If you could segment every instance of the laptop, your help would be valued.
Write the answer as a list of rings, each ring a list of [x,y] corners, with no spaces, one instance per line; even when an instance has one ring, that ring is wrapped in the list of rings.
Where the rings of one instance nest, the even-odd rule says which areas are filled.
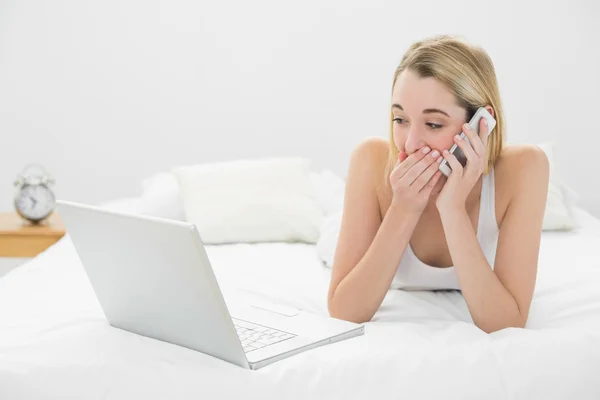
[[[260,300],[226,302],[215,276],[197,228],[194,224],[155,217],[111,211],[99,207],[58,200],[57,208],[109,324],[120,329],[198,351],[247,369],[257,369],[316,347],[364,334],[363,325]]]

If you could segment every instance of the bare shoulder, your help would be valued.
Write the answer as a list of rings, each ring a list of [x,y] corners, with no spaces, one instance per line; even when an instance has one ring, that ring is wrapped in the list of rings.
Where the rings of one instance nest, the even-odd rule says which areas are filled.
[[[507,177],[514,182],[520,182],[524,176],[535,176],[541,178],[548,173],[549,167],[548,159],[544,151],[537,145],[509,145],[504,148],[495,165],[495,172],[502,177]]]
[[[385,165],[389,150],[389,141],[380,137],[367,137],[360,142],[354,149],[352,153],[352,158],[358,158],[362,161],[366,161],[372,169],[380,168]]]
[[[369,178],[373,184],[372,188],[378,193],[381,189],[384,179],[384,173],[389,153],[389,141],[380,137],[367,137],[360,142],[353,150],[350,158],[351,170],[355,170],[360,169],[361,173],[369,175]]]
[[[549,174],[549,162],[545,152],[539,146],[526,144],[509,145],[504,148],[494,167],[495,175],[497,209],[503,216],[509,203],[518,196],[526,196],[535,193],[540,193],[547,190]]]
[[[530,163],[527,165],[530,165],[537,162],[542,164],[548,160],[544,151],[538,146],[530,144],[514,144],[505,146],[498,161],[498,163],[509,161],[511,165],[514,165],[515,161],[522,163]]]
[[[382,204],[384,204],[389,183],[385,178],[385,170],[389,154],[389,141],[380,137],[367,137],[360,142],[353,150],[350,159],[349,174],[348,179],[358,180],[363,182],[361,193],[363,196],[367,193],[371,193],[377,202],[380,215],[383,211]]]

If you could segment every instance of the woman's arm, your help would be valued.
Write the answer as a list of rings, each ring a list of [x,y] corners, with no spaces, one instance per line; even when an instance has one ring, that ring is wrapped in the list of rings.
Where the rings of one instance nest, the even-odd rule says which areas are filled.
[[[386,295],[401,259],[421,214],[391,205],[382,221],[375,183],[383,181],[383,163],[387,157],[387,142],[377,138],[362,143],[352,154],[347,179],[342,222],[332,269],[332,276],[328,296],[328,307],[330,315],[337,318],[360,323],[368,321],[373,317]],[[414,159],[423,159],[425,154],[415,154]],[[432,157],[424,163],[436,164]]]
[[[481,329],[489,333],[508,327],[525,327],[534,291],[542,226],[548,187],[549,173],[548,159],[543,151],[536,147],[524,147],[507,160],[513,173],[514,191],[500,228],[495,264],[492,270],[481,249],[465,209],[440,210],[441,218],[450,252],[464,297],[474,322]]]
[[[330,293],[328,305],[330,314],[333,317],[359,323],[370,321],[383,301],[418,220],[418,216],[405,215],[401,210],[390,209],[386,214],[379,229],[363,257],[337,285]],[[341,255],[349,247],[345,241],[338,247]],[[337,260],[338,271],[342,270],[343,256],[339,256]]]

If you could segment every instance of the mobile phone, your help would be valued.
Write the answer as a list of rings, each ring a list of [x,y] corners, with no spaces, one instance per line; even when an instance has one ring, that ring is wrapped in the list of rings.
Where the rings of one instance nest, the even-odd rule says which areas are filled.
[[[486,118],[488,125],[488,137],[496,125],[496,121],[490,113],[484,108],[480,107],[469,122],[470,127],[479,135],[480,118]],[[464,168],[467,162],[466,157],[458,145],[455,142],[448,152],[454,155]],[[439,169],[447,178],[451,173],[452,169],[448,162],[444,159],[440,164]],[[460,137],[468,143],[470,143],[465,133],[461,131]]]

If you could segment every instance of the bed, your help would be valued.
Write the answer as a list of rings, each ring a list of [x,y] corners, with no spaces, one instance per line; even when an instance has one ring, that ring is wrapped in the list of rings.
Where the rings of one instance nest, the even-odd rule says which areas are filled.
[[[600,399],[600,259],[597,254],[600,243],[600,220],[577,208],[575,216],[580,227],[570,232],[543,232],[537,285],[526,329],[507,329],[487,335],[473,324],[461,293],[455,291],[421,292],[390,291],[372,321],[366,324],[365,335],[305,352],[256,371],[245,370],[201,353],[113,328],[106,321],[68,235],[43,253],[0,279],[0,399],[129,399],[196,398],[227,399],[236,397],[270,399],[428,398],[471,399]],[[207,250],[226,301],[247,296],[327,315],[326,294],[331,270],[324,267],[312,244],[263,243],[207,246]],[[132,210],[135,198],[110,202],[106,207],[126,211]]]

